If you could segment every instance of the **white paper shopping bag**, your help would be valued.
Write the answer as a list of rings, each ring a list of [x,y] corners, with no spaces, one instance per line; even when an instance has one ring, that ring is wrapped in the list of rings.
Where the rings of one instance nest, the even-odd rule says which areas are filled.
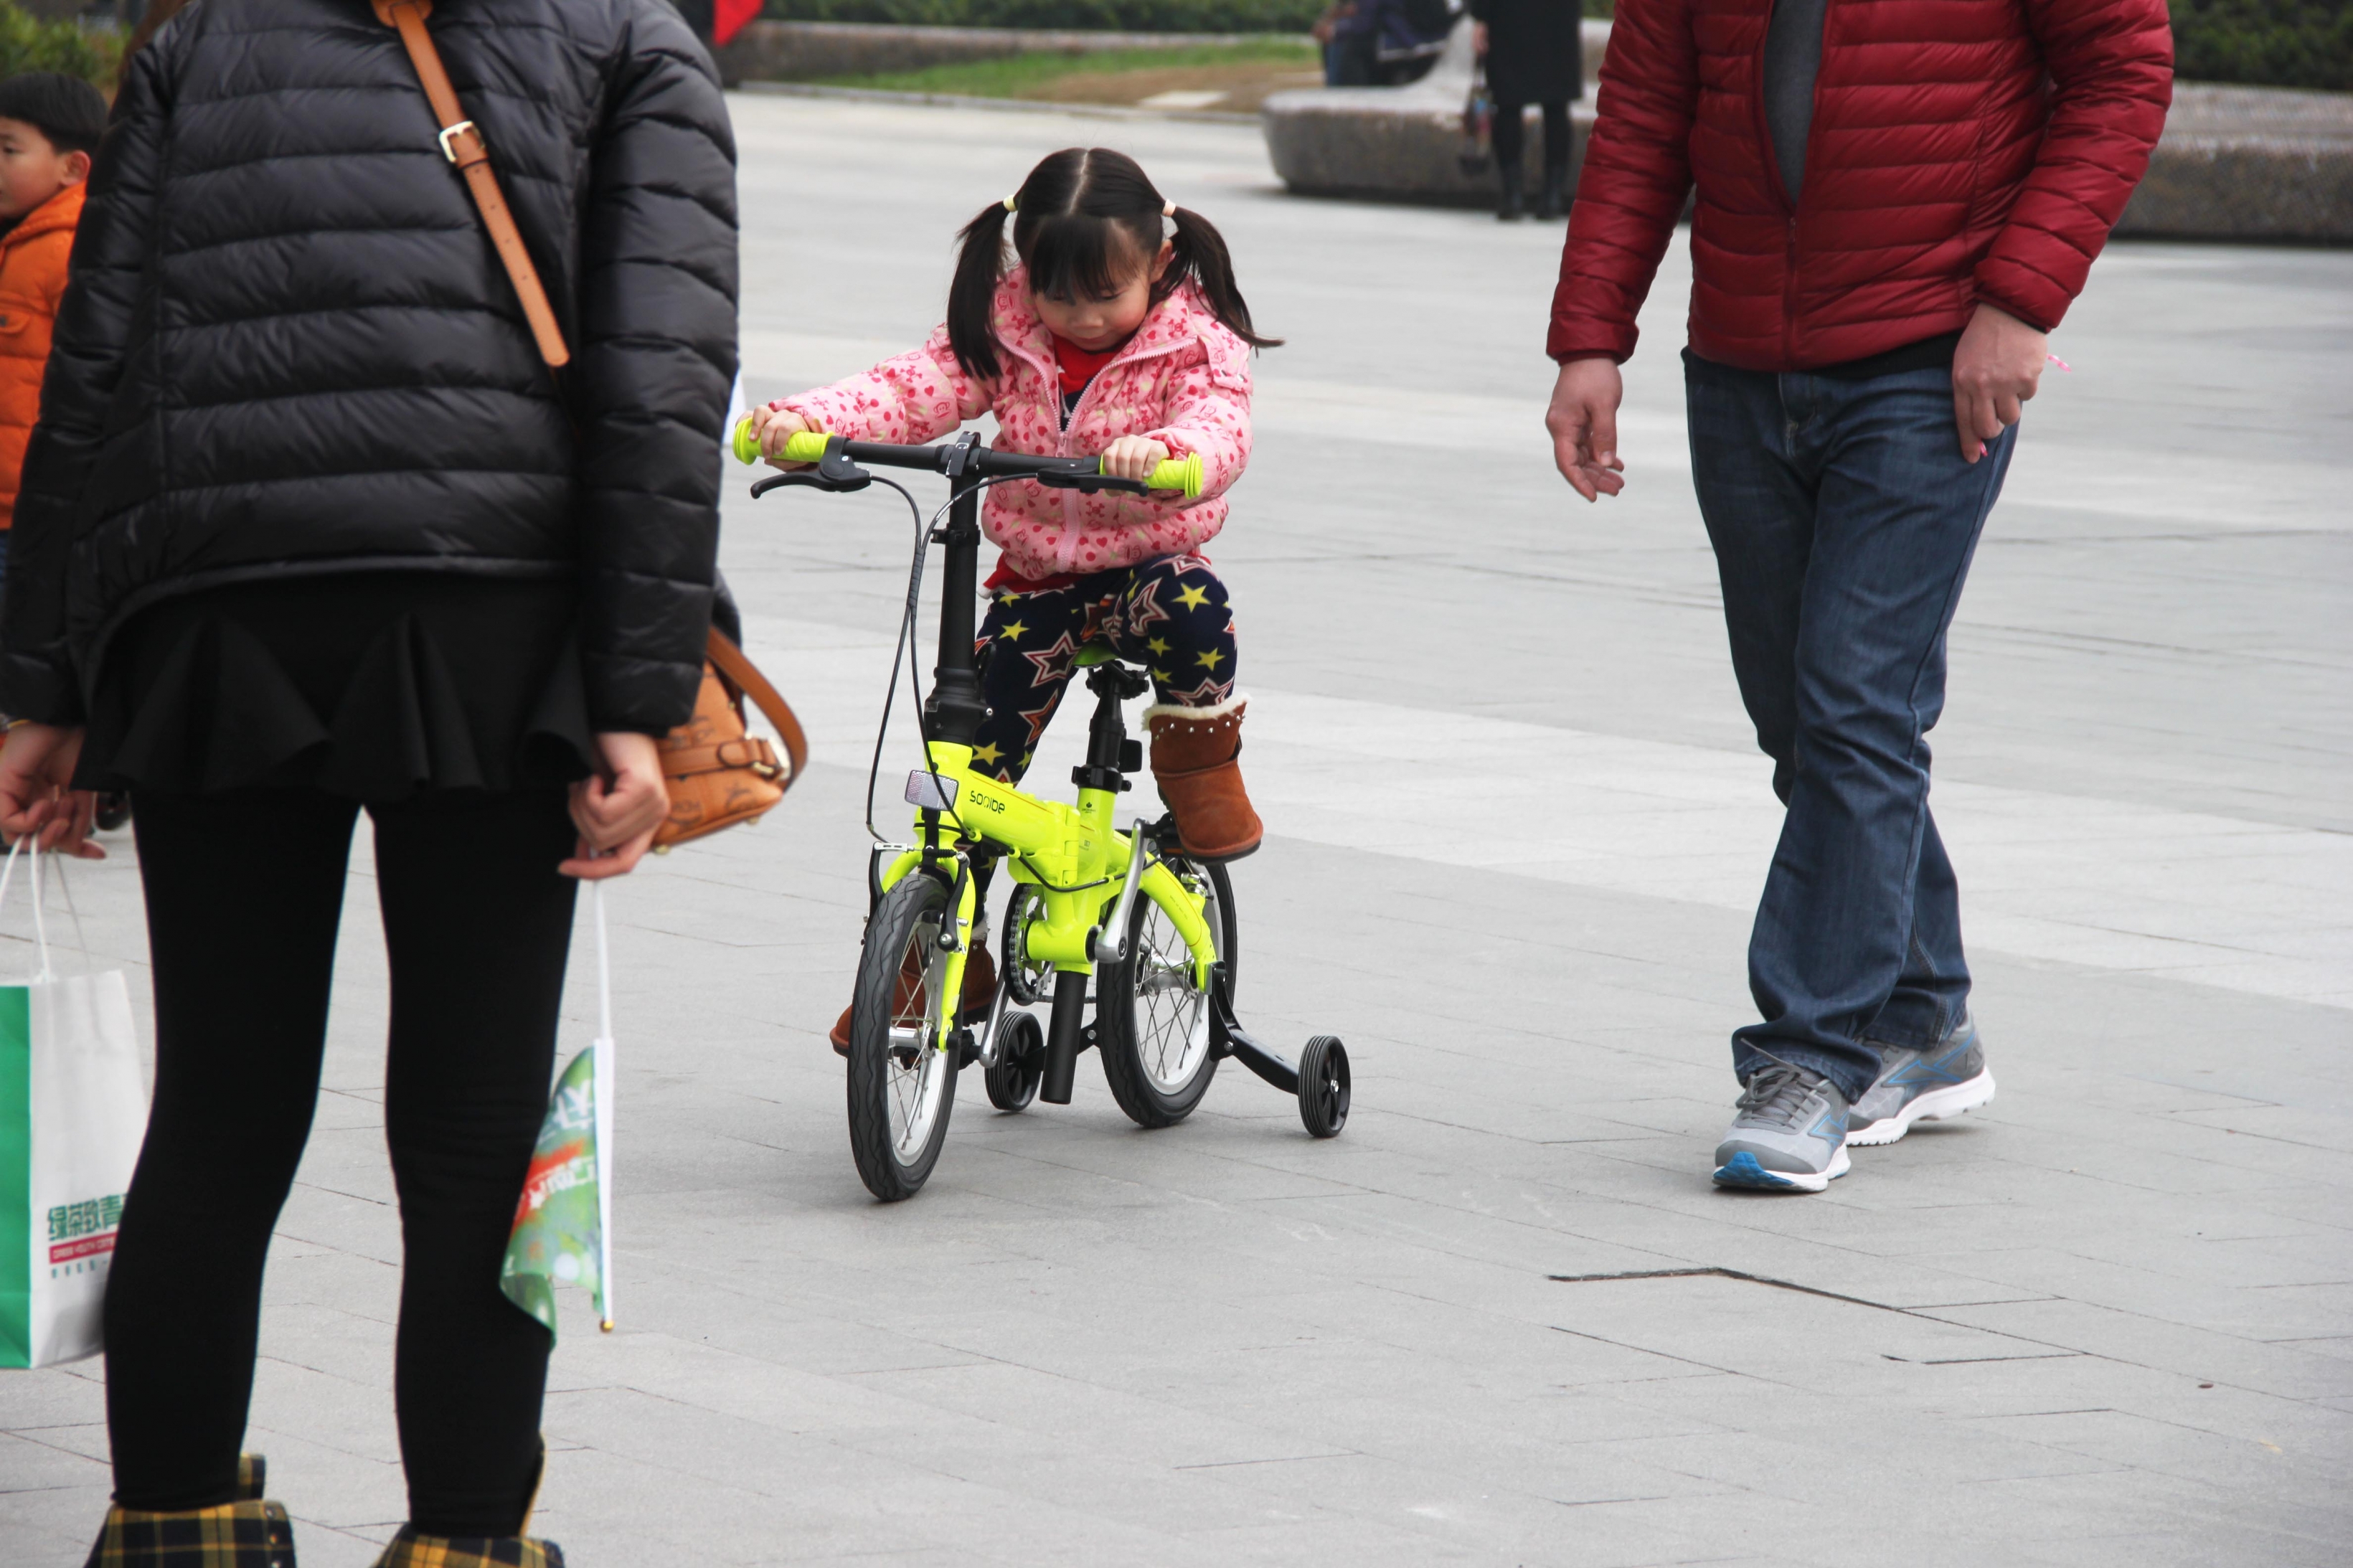
[[[39,909],[39,856],[30,859],[40,972],[27,982],[0,983],[0,1367],[39,1367],[85,1358],[101,1350],[100,1313],[122,1201],[143,1135],[147,1111],[127,986],[121,972],[58,977],[51,972]],[[4,900],[18,858],[13,848],[0,878],[0,900]]]

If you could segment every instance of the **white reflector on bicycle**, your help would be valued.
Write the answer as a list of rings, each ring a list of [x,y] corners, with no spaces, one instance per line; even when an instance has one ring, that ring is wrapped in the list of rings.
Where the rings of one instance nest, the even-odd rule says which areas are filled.
[[[915,770],[909,774],[904,795],[906,803],[923,809],[945,811],[953,809],[958,787],[957,780],[923,770]]]

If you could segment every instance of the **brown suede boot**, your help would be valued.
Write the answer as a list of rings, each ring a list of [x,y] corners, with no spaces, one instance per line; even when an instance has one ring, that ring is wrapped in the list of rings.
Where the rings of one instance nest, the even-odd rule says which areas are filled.
[[[1190,709],[1155,704],[1145,710],[1145,724],[1152,738],[1150,762],[1162,798],[1173,813],[1183,849],[1189,858],[1204,862],[1229,861],[1254,852],[1262,839],[1262,825],[1248,798],[1239,768],[1240,731],[1248,700],[1239,696],[1211,708]]]
[[[966,1025],[986,1021],[994,1004],[997,980],[995,960],[988,946],[980,942],[973,947],[966,958],[962,990],[963,1014],[957,1022]],[[845,1007],[829,1034],[829,1040],[836,1054],[848,1058],[852,1009]],[[897,1007],[906,1005],[919,980],[912,952],[901,975],[895,1001]]]

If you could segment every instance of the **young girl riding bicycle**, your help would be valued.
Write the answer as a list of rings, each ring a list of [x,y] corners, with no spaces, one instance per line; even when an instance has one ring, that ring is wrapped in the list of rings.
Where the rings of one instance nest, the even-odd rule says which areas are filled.
[[[786,437],[802,430],[902,444],[928,443],[987,411],[997,418],[999,449],[1044,456],[1101,456],[1105,473],[1140,481],[1162,460],[1198,456],[1204,471],[1201,495],[1081,493],[1014,479],[987,491],[982,531],[1001,552],[978,641],[989,715],[976,741],[975,763],[1011,784],[1019,781],[1068,685],[1078,649],[1096,641],[1150,672],[1156,701],[1145,713],[1152,769],[1186,853],[1198,861],[1231,860],[1257,848],[1262,830],[1239,774],[1240,730],[1248,701],[1236,686],[1236,639],[1228,593],[1198,550],[1223,527],[1226,489],[1239,479],[1250,455],[1250,349],[1278,342],[1255,333],[1220,235],[1206,219],[1163,198],[1134,159],[1109,149],[1067,149],[1041,160],[1014,193],[965,225],[944,323],[922,347],[840,383],[772,403],[752,414],[762,451],[776,467]],[[966,999],[994,992],[985,945],[966,968]],[[1007,268],[1008,227],[1016,265]]]

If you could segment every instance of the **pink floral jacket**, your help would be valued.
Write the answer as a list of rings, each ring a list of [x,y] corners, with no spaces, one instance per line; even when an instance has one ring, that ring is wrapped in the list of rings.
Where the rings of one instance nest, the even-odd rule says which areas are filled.
[[[1164,555],[1191,552],[1219,531],[1228,510],[1223,493],[1240,475],[1250,456],[1251,382],[1247,344],[1219,321],[1189,282],[1154,308],[1134,337],[1087,387],[1065,422],[1050,334],[1030,306],[1025,272],[1017,268],[997,289],[993,318],[1004,353],[1000,376],[989,382],[964,374],[952,352],[944,324],[921,349],[890,359],[865,374],[783,400],[781,405],[819,430],[850,438],[916,445],[934,440],[985,412],[995,413],[1002,449],[1037,455],[1091,456],[1126,435],[1159,440],[1178,458],[1198,453],[1204,470],[1204,493],[1193,502],[1162,493],[1084,495],[1019,480],[998,484],[987,492],[982,528],[1012,571],[1026,579],[1102,572]]]

